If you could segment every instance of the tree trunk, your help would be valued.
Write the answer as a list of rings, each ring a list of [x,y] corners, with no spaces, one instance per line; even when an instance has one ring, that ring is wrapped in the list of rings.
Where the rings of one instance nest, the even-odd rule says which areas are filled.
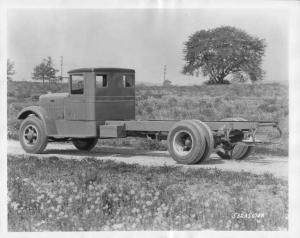
[[[217,77],[218,84],[224,84],[224,79],[226,75],[225,73],[220,73]]]

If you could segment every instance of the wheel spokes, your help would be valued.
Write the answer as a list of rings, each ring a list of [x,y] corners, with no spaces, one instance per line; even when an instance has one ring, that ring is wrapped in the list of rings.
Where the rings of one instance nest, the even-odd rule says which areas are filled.
[[[28,145],[33,145],[37,143],[38,137],[38,131],[36,127],[32,125],[28,125],[24,130],[23,139],[24,139],[24,143],[26,143]]]

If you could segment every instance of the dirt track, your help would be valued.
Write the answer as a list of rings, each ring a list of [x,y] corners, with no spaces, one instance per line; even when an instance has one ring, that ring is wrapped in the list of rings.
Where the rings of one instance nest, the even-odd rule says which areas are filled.
[[[75,149],[71,143],[49,143],[44,153],[38,156],[42,157],[55,156],[67,159],[73,158],[80,159],[88,157],[92,157],[103,160],[113,160],[119,162],[123,162],[131,164],[135,163],[147,166],[181,166],[184,168],[217,168],[222,170],[235,171],[245,171],[260,174],[267,172],[284,179],[288,179],[288,158],[286,157],[265,156],[259,155],[253,155],[243,161],[225,160],[220,159],[216,154],[212,154],[209,160],[207,160],[204,164],[196,165],[185,165],[177,164],[166,151],[142,151],[129,148],[101,147],[94,148],[91,152],[80,152]],[[10,141],[8,143],[8,154],[13,154],[17,155],[21,154],[25,154],[18,141]]]

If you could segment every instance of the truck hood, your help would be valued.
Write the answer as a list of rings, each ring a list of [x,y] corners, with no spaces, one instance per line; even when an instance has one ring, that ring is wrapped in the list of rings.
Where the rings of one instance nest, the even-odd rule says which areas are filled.
[[[68,95],[68,93],[47,93],[49,94],[44,94],[39,97],[41,99],[39,100],[44,99],[50,99],[48,98],[55,99],[59,99],[66,98]]]
[[[39,100],[40,106],[45,107],[46,107],[51,104],[53,105],[53,103],[58,106],[63,106],[64,102],[64,100],[68,95],[68,93],[50,93],[39,96]]]

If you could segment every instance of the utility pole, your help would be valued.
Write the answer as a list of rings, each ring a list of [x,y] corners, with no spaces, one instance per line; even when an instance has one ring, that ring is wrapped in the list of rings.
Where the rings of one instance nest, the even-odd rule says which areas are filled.
[[[61,82],[63,79],[63,56],[61,56]]]
[[[164,65],[164,75],[163,86],[165,81],[166,79],[167,67],[168,66]]]

